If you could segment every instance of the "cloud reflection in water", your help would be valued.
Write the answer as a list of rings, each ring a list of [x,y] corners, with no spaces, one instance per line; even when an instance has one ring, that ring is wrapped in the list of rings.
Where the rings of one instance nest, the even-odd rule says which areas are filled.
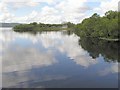
[[[56,58],[56,54],[59,54],[62,59],[62,55],[60,54],[64,54],[67,57],[69,61],[73,61],[74,63],[70,64],[72,68],[72,65],[74,64],[84,67],[87,71],[88,67],[94,66],[100,63],[99,62],[99,61],[90,57],[88,52],[82,49],[82,47],[78,44],[78,40],[81,39],[74,34],[70,35],[66,35],[62,33],[64,32],[46,32],[39,34],[40,33],[35,34],[23,33],[17,33],[10,30],[5,30],[3,31],[2,32],[2,36],[0,32],[0,42],[2,42],[2,48],[0,49],[1,53],[0,53],[3,58],[3,86],[6,87],[14,86],[23,87],[30,87],[32,83],[49,81],[56,80],[62,80],[66,79],[70,77],[72,78],[73,76],[72,72],[71,75],[68,76],[67,74],[65,75],[64,71],[60,71],[63,73],[59,73],[57,74],[52,72],[53,68],[48,70],[52,70],[50,71],[42,71],[42,68],[46,68],[46,70],[51,67],[60,63],[61,61],[60,62],[59,58]],[[103,74],[106,75],[112,73],[117,73],[118,69],[116,66],[118,65],[116,64],[111,64],[110,66],[111,68],[103,67],[103,71],[99,70],[97,70],[98,74],[103,75]],[[58,68],[54,68],[55,72],[59,71]],[[40,85],[39,87],[43,87],[45,86]],[[59,67],[60,70],[61,66],[61,64]],[[27,46],[24,45],[27,43]],[[78,71],[78,75],[80,74]],[[64,68],[64,69],[68,70],[65,68]],[[95,73],[96,75],[96,70]]]

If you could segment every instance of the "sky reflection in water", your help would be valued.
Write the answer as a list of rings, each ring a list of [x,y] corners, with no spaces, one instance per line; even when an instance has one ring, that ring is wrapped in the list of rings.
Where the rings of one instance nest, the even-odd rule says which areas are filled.
[[[100,55],[96,58],[94,59],[90,56],[88,52],[83,49],[78,43],[80,37],[76,36],[75,34],[67,35],[64,31],[62,32],[46,32],[34,34],[26,33],[19,33],[15,32],[10,29],[2,29],[4,30],[0,30],[1,33],[0,38],[1,45],[0,52],[2,59],[2,81],[3,87],[43,87],[47,88],[62,87],[78,87],[82,88],[87,87],[118,87],[118,62],[105,62],[104,57]]]

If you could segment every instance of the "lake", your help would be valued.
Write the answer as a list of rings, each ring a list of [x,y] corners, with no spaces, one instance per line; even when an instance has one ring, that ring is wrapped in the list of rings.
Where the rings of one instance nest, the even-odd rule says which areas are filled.
[[[118,65],[120,60],[118,58],[118,42],[110,42],[102,40],[87,38],[81,38],[76,35],[73,33],[69,33],[65,31],[52,32],[32,33],[23,33],[15,32],[10,28],[3,28],[0,32],[0,41],[1,45],[0,54],[2,58],[2,87],[9,88],[63,88],[117,88],[118,86]]]

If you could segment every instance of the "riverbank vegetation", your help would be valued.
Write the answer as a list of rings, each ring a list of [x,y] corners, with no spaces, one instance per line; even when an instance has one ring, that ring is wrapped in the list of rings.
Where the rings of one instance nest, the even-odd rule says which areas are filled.
[[[23,32],[34,31],[32,32],[41,31],[54,31],[65,30],[69,30],[74,27],[74,24],[69,22],[62,24],[46,24],[40,23],[38,24],[35,22],[28,24],[24,24],[16,25],[13,29],[15,30],[13,31]]]
[[[118,26],[118,25],[120,22],[119,20],[120,12],[114,11],[109,11],[107,12],[106,12],[104,16],[101,17],[101,16],[96,13],[94,13],[91,17],[87,18],[86,18],[80,23],[76,25],[70,22],[65,23],[61,24],[48,24],[38,23],[34,22],[29,24],[23,24],[17,25],[13,28],[15,32],[16,31],[21,32],[26,32],[30,31],[34,32],[41,31],[55,31],[66,30],[70,30],[74,31],[74,33],[81,37],[92,37],[102,39],[109,41],[117,41],[119,40],[120,30]]]
[[[118,23],[119,18],[118,20],[120,13],[120,12],[114,11],[110,11],[106,12],[104,16],[100,17],[101,16],[96,13],[94,14],[89,18],[84,19],[81,23],[76,25],[76,29],[75,32],[77,35],[83,37],[81,36],[86,37],[96,37],[102,39],[110,40],[115,41],[113,40],[118,40],[119,38],[120,33],[119,33],[120,31],[118,27],[119,21]]]

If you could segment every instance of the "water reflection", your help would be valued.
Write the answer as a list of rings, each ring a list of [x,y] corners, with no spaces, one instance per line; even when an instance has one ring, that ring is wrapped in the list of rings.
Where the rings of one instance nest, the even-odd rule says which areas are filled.
[[[117,55],[112,56],[112,57],[108,58],[107,51],[104,53],[99,50],[97,50],[98,48],[102,49],[102,47],[98,46],[100,44],[104,45],[105,44],[97,41],[97,43],[90,40],[82,39],[74,34],[69,32],[64,31],[60,32],[53,32],[31,33],[17,33],[13,31],[10,29],[3,29],[5,30],[1,30],[0,41],[2,43],[2,47],[0,50],[1,51],[0,56],[2,56],[2,64],[3,64],[2,68],[3,82],[3,87],[42,87],[46,88],[51,87],[51,88],[58,87],[82,87],[80,88],[89,87],[117,87],[118,81],[118,68]],[[103,50],[106,49],[110,51],[110,50],[103,46]],[[108,53],[113,55],[112,51]],[[110,62],[109,63],[104,61],[108,60]],[[116,50],[116,46],[113,46],[115,49]],[[111,62],[111,58],[114,62]],[[116,54],[115,52],[114,50],[114,54]],[[90,43],[92,42],[93,44]]]
[[[118,53],[120,53],[119,48],[118,50],[119,46],[119,42],[120,44],[119,40],[118,42],[112,42],[104,40],[102,40],[94,38],[83,38],[79,40],[79,45],[82,46],[83,49],[88,51],[90,56],[92,56],[92,58],[96,58],[99,57],[100,54],[103,56],[105,61],[110,62],[110,61],[119,62],[120,60],[118,57]]]
[[[107,75],[111,73],[118,73],[118,63],[114,63],[116,64],[111,65],[113,66],[107,67],[99,72],[99,74],[103,76]]]
[[[32,69],[34,66],[34,68],[47,66],[51,65],[55,63],[57,63],[57,62],[52,53],[48,51],[49,52],[41,52],[34,48],[29,48],[25,47],[27,48],[17,46],[17,47],[14,48],[14,50],[11,48],[8,49],[4,52],[3,56],[4,54],[3,61],[4,59],[3,63],[4,67],[3,70],[3,72],[11,72],[25,70]]]

